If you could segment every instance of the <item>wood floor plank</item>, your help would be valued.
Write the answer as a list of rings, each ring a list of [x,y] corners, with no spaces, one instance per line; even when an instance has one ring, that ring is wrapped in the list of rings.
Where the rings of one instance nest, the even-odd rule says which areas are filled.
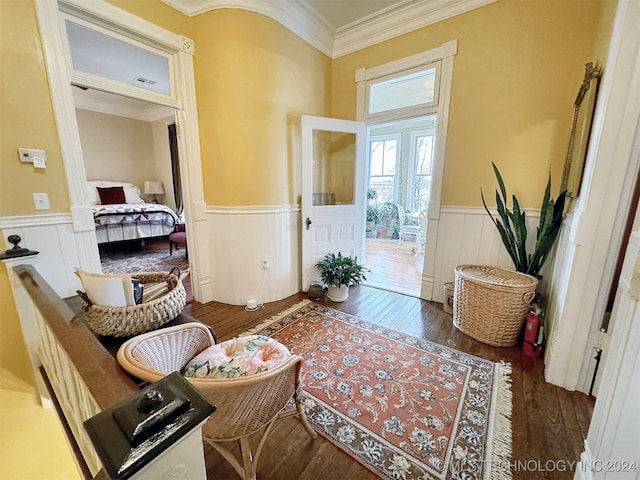
[[[366,239],[365,244],[365,265],[372,270],[367,274],[368,284],[378,287],[399,291],[417,297],[420,292],[424,258],[422,254],[416,256],[412,251],[415,242],[400,242],[396,240]]]

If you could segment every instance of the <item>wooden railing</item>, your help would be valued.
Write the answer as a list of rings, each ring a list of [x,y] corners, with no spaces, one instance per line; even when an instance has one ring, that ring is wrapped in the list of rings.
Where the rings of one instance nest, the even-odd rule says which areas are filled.
[[[83,427],[83,422],[105,409],[135,393],[139,388],[129,375],[121,369],[114,358],[69,307],[31,265],[19,265],[13,269],[24,287],[32,304],[36,323],[38,355],[55,405],[63,423],[67,425],[71,443],[80,469],[86,477],[104,478],[99,459]]]

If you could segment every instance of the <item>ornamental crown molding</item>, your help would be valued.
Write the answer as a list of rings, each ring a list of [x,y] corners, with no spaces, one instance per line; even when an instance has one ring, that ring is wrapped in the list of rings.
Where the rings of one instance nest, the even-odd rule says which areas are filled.
[[[232,8],[251,11],[265,15],[275,20],[328,56],[334,59],[423,27],[495,2],[496,0],[406,0],[337,29],[321,15],[302,0],[162,0],[163,2],[188,16],[195,16],[212,10]]]

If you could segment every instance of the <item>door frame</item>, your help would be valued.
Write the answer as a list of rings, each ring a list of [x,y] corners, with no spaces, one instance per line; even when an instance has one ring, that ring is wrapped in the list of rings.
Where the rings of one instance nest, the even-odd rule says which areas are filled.
[[[114,85],[111,81],[87,78],[82,81],[100,90],[167,105],[176,109],[176,123],[179,130],[178,140],[180,157],[185,159],[180,168],[184,187],[183,191],[187,232],[190,238],[191,279],[194,297],[203,303],[212,299],[211,277],[208,266],[199,261],[206,246],[199,243],[198,238],[206,238],[206,235],[198,235],[198,230],[204,228],[205,210],[193,62],[194,44],[191,39],[176,34],[101,0],[86,2],[79,0],[34,0],[40,30],[52,101],[67,182],[74,235],[81,268],[96,272],[101,270],[93,217],[86,186],[86,175],[71,86],[72,74],[67,65],[66,42],[62,28],[62,15],[71,15],[91,24],[105,28],[140,43],[144,43],[169,54],[173,73],[172,97],[164,100],[156,94],[142,92],[132,87]]]
[[[371,68],[363,68],[356,71],[355,78],[357,89],[357,96],[356,117],[358,121],[366,121],[368,127],[382,123],[424,116],[435,113],[437,117],[435,138],[436,144],[433,161],[430,199],[428,209],[424,258],[420,298],[431,301],[435,296],[434,282],[435,270],[435,260],[441,204],[443,175],[453,73],[454,58],[457,53],[457,39],[453,39],[435,48],[404,58]],[[367,109],[367,83],[371,80],[415,68],[419,66],[425,66],[440,61],[439,94],[437,108],[432,106],[421,109],[410,107],[407,111],[406,116],[402,116],[396,111],[387,118],[383,118],[378,114],[369,121]]]

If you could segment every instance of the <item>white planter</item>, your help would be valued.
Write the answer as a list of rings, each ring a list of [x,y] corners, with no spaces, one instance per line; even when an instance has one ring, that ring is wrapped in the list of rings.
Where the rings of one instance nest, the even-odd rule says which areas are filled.
[[[349,286],[347,285],[341,285],[338,287],[329,285],[328,288],[328,298],[335,302],[340,302],[344,301],[348,298],[348,294]]]

